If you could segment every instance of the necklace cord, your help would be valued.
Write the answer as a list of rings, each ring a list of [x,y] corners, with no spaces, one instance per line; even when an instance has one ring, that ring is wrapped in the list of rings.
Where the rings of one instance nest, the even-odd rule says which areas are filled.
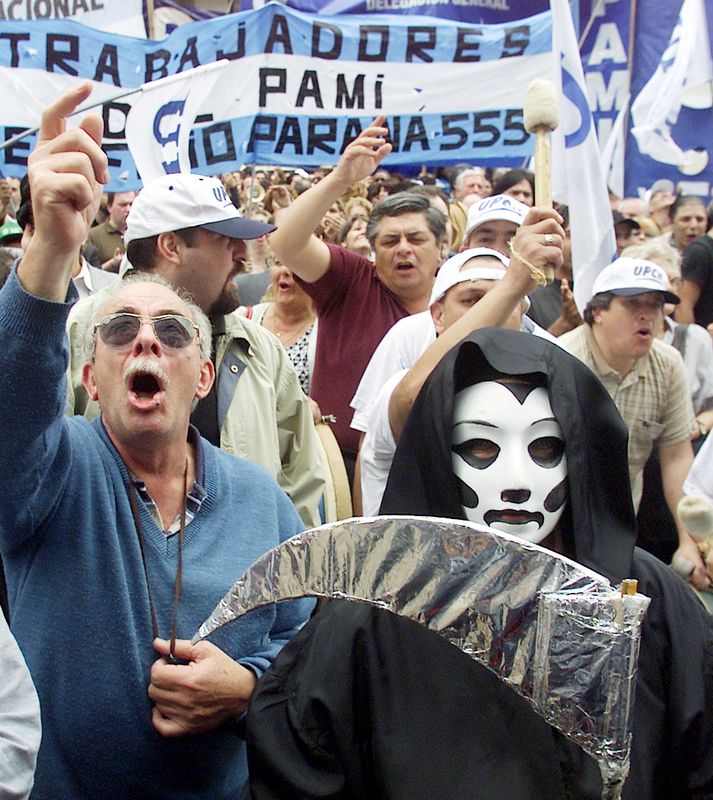
[[[187,458],[184,473],[183,485],[184,489],[180,523],[176,573],[174,585],[174,605],[170,637],[168,663],[177,664],[178,660],[175,655],[175,643],[177,636],[177,616],[182,590],[182,582],[183,560],[182,555],[185,537],[187,500],[188,459]],[[146,583],[152,626],[153,638],[159,638],[158,623],[150,580],[146,555],[144,538],[138,505],[137,491],[133,480],[129,479],[129,498],[131,510],[139,545]]]

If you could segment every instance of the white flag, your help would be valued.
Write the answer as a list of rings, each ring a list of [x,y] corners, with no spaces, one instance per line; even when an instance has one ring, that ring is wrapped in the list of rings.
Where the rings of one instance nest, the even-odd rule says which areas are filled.
[[[551,0],[553,20],[553,55],[554,59],[553,82],[560,98],[560,125],[552,134],[552,198],[569,206],[574,288],[576,304],[582,310],[591,297],[592,285],[599,272],[614,259],[616,249],[612,217],[604,171],[586,91],[582,66],[568,0]]]
[[[142,96],[132,106],[127,116],[125,129],[127,144],[144,184],[156,178],[167,174],[191,171],[188,146],[190,134],[201,108],[209,98],[215,99],[214,87],[229,62],[222,60],[142,85]]]
[[[676,143],[671,136],[670,126],[676,124],[686,90],[692,90],[713,80],[713,75],[704,0],[684,0],[677,22],[657,69],[636,98],[632,106],[632,133],[635,137],[640,151],[659,162],[688,167],[690,158]]]
[[[630,96],[627,92],[626,98],[619,112],[602,151],[601,157],[607,179],[607,187],[620,198],[624,198],[625,185],[624,176],[625,134],[624,125]]]

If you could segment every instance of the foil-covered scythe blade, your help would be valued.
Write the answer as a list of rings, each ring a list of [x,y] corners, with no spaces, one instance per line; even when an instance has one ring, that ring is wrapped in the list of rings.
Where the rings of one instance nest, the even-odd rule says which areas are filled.
[[[506,534],[473,523],[447,519],[390,516],[370,519],[353,519],[321,526],[291,538],[256,561],[228,592],[194,637],[194,642],[253,609],[271,603],[308,596],[345,599],[370,603],[411,619],[440,634],[488,668],[531,703],[544,719],[598,760],[605,784],[604,798],[617,798],[628,772],[631,730],[630,710],[633,699],[642,619],[649,601],[640,594],[623,597],[602,576],[558,554]]]

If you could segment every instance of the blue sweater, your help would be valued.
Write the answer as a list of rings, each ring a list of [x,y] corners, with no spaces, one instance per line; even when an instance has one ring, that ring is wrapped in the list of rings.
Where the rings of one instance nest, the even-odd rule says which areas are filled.
[[[67,357],[64,332],[69,305],[44,301],[26,294],[13,272],[0,296],[0,420],[0,471],[4,490],[0,513],[0,549],[6,565],[13,630],[28,663],[40,697],[43,731],[33,798],[236,798],[246,777],[244,743],[229,726],[204,734],[168,740],[153,730],[147,689],[151,664],[155,661],[146,580],[127,492],[128,472],[99,419],[63,418]],[[301,521],[287,497],[262,469],[202,442],[203,482],[207,497],[186,530],[183,558],[183,591],[178,614],[178,637],[190,638],[243,571],[264,552],[301,529]],[[299,601],[258,610],[216,632],[211,641],[260,675],[306,618],[312,601]],[[178,536],[165,536],[139,499],[148,567],[161,636],[168,639],[172,613]]]

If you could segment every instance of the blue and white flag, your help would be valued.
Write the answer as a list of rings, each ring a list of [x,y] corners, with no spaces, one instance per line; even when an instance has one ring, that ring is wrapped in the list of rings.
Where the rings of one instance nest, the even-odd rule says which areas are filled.
[[[597,274],[614,259],[616,249],[612,217],[605,176],[587,97],[578,45],[570,10],[567,0],[551,0],[553,19],[553,55],[555,63],[553,81],[560,98],[560,126],[552,133],[552,198],[569,206],[575,303],[582,310],[592,295],[592,287]]]
[[[226,58],[222,60],[142,85],[140,98],[133,103],[126,119],[125,130],[126,140],[136,167],[144,184],[165,174],[190,172],[189,138],[197,117],[210,97],[213,111],[221,115],[229,103],[229,98],[225,97],[222,109],[215,100],[214,93],[217,83],[230,63]],[[223,87],[229,83],[224,80]]]
[[[673,139],[670,128],[676,123],[681,107],[686,101],[685,94],[713,81],[713,73],[704,0],[684,0],[677,22],[657,69],[632,103],[632,131],[641,152],[660,162],[680,166],[685,170],[692,166],[696,157],[694,153],[685,153]]]
[[[603,149],[601,155],[603,165],[607,179],[607,187],[618,197],[623,199],[625,190],[625,174],[624,170],[625,158],[625,131],[624,126],[627,115],[630,96],[627,92],[626,98],[616,118]]]

